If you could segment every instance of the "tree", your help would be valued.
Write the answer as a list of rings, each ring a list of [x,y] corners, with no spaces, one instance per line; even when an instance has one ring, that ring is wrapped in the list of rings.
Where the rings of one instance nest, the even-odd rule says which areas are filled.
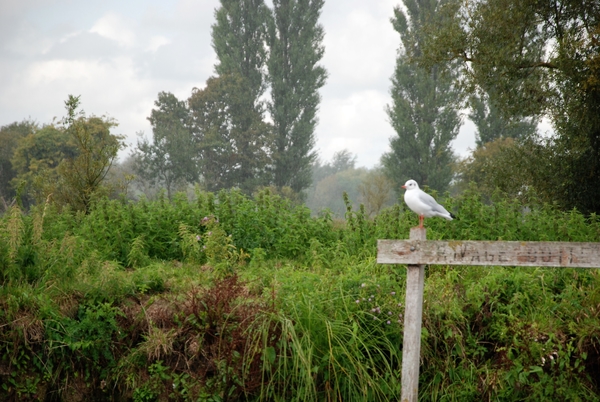
[[[139,140],[134,155],[136,159],[136,173],[143,179],[160,186],[165,186],[169,200],[174,190],[178,185],[196,182],[198,178],[197,158],[193,139],[190,129],[190,113],[184,101],[179,101],[173,94],[166,92],[160,92],[155,103],[156,109],[152,110],[148,119],[152,126],[153,135],[151,143],[144,138]]]
[[[230,109],[223,111],[218,119],[228,122],[230,126],[219,131],[217,137],[206,132],[202,137],[203,155],[213,155],[213,159],[205,159],[203,164],[205,172],[210,173],[204,177],[209,186],[221,174],[220,185],[215,182],[216,188],[237,186],[249,195],[260,186],[270,184],[268,172],[272,165],[270,148],[272,144],[270,126],[263,122],[264,110],[264,102],[260,100],[266,88],[265,76],[266,50],[266,26],[269,10],[262,0],[221,0],[221,7],[215,12],[216,22],[212,27],[213,47],[219,60],[214,69],[220,76],[211,81],[212,87],[195,93],[198,100],[206,91],[212,91],[211,97],[220,93],[224,98],[220,101]],[[216,141],[227,145],[221,148],[219,157],[205,146],[212,141]],[[205,127],[211,124],[204,120]],[[208,165],[217,160],[217,165]],[[200,115],[196,108],[196,116]],[[195,102],[196,107],[201,103]],[[216,171],[227,172],[220,174]]]
[[[314,214],[318,213],[325,209],[329,209],[336,217],[343,218],[346,212],[346,207],[344,201],[343,194],[346,193],[356,208],[360,197],[359,188],[360,184],[365,178],[367,174],[367,170],[363,168],[358,169],[350,169],[339,171],[324,178],[314,185],[314,191],[310,192],[307,198],[306,204]]]
[[[533,174],[529,165],[524,157],[523,150],[515,139],[508,137],[494,139],[476,148],[470,156],[457,164],[457,171],[460,181],[456,184],[462,189],[466,189],[470,183],[475,183],[479,192],[489,199],[495,191],[499,190],[511,198],[529,199],[530,194],[529,190]]]
[[[414,179],[421,185],[427,185],[439,191],[445,191],[452,178],[451,165],[454,159],[449,143],[457,136],[461,120],[458,113],[460,94],[453,84],[453,70],[447,65],[441,63],[425,68],[416,64],[412,59],[420,54],[423,40],[423,26],[426,21],[439,19],[437,12],[440,1],[412,0],[404,0],[406,12],[398,7],[394,9],[395,16],[392,20],[394,28],[401,36],[403,51],[399,52],[395,72],[392,78],[392,105],[387,108],[388,117],[397,135],[390,140],[391,151],[382,156],[381,161],[387,175],[394,183],[396,191],[409,179]]]
[[[24,137],[20,140],[11,160],[12,165],[16,175],[11,181],[11,185],[19,194],[19,200],[26,208],[34,203],[43,201],[51,192],[46,191],[52,183],[57,182],[57,168],[64,159],[75,157],[78,152],[77,147],[70,140],[69,136],[62,127],[53,125],[46,125]]]
[[[470,102],[471,110],[469,117],[476,126],[476,146],[480,147],[487,143],[500,138],[509,138],[522,139],[531,137],[535,135],[538,119],[533,117],[525,118],[505,116],[500,109],[490,102],[488,96],[483,96],[471,95]]]
[[[313,173],[311,186],[304,194],[306,204],[315,214],[325,209],[330,209],[337,217],[343,217],[346,211],[346,208],[343,197],[343,192],[347,193],[350,199],[356,203],[359,199],[361,195],[359,189],[361,184],[369,173],[367,169],[355,167],[357,156],[346,149],[335,152],[330,162],[322,163],[317,159],[312,166]]]
[[[538,201],[546,203],[555,203],[554,191],[558,189],[563,178],[557,175],[554,166],[556,162],[552,153],[552,139],[541,139],[537,137],[529,137],[518,139],[503,137],[487,143],[475,150],[472,155],[457,164],[458,181],[457,186],[463,189],[474,183],[481,194],[488,199],[491,199],[495,192],[499,191],[507,197],[518,199],[527,205]]]
[[[114,161],[109,170],[105,178],[105,183],[108,188],[113,190],[107,197],[112,198],[135,200],[139,199],[138,194],[143,193],[149,198],[151,198],[140,189],[141,183],[145,183],[135,174],[136,159],[131,153],[121,161]]]
[[[110,129],[118,124],[113,120],[94,116],[86,118],[83,111],[78,111],[81,98],[70,95],[65,103],[67,114],[63,121],[65,131],[76,150],[75,155],[67,155],[57,167],[57,181],[51,184],[46,190],[58,204],[68,204],[77,211],[89,212],[93,199],[109,193],[110,189],[105,185],[104,180],[119,151],[124,145],[122,136],[111,134]]]
[[[460,62],[464,87],[473,92],[481,88],[490,95],[494,103],[510,116],[548,116],[552,122],[557,136],[550,141],[543,142],[552,161],[553,174],[562,178],[559,186],[551,191],[553,199],[566,209],[576,207],[585,212],[600,212],[600,82],[598,78],[600,71],[600,3],[596,1],[483,0],[466,2],[454,0],[445,5],[443,11],[447,17],[440,23],[428,24],[424,51],[418,62],[427,65],[454,60]],[[536,182],[535,187],[544,188],[544,183]]]
[[[213,48],[216,53],[218,62],[215,68],[218,75],[237,74],[244,79],[244,84],[248,86],[252,107],[256,107],[260,97],[265,92],[265,73],[264,68],[266,61],[266,23],[269,11],[263,0],[221,0],[221,7],[215,11],[216,22],[212,27],[212,36]]]
[[[327,75],[325,69],[318,64],[323,56],[324,50],[322,43],[324,32],[318,21],[324,0],[273,0],[273,16],[269,21],[269,38],[270,52],[268,62],[269,79],[271,84],[271,97],[268,107],[273,122],[275,138],[274,161],[274,182],[277,187],[290,186],[294,191],[299,192],[309,187],[311,182],[311,164],[316,160],[314,132],[317,122],[316,116],[320,99],[318,91],[324,84]]]
[[[2,201],[2,207],[6,207],[8,202],[15,197],[16,193],[14,188],[11,185],[11,180],[15,178],[17,174],[12,165],[11,160],[20,141],[25,137],[34,133],[38,128],[34,122],[30,121],[14,122],[15,123],[0,127],[0,198]]]
[[[88,212],[94,198],[107,194],[112,190],[105,185],[104,180],[119,150],[123,146],[122,137],[110,133],[110,129],[117,125],[113,120],[94,116],[87,118],[82,111],[78,111],[80,98],[70,95],[65,104],[68,113],[60,126],[49,125],[23,138],[16,150],[11,162],[18,175],[12,182],[15,187],[23,189],[25,202],[30,205],[34,200],[38,203],[50,198],[60,207],[68,205],[76,211]]]
[[[271,126],[262,120],[260,113],[255,109],[246,107],[253,95],[243,78],[235,73],[221,76],[209,78],[205,89],[195,89],[188,102],[192,117],[192,131],[199,155],[199,163],[203,181],[208,191],[216,191],[220,189],[237,187],[249,195],[258,187],[270,184],[270,176],[272,137]]]
[[[355,168],[356,162],[358,157],[345,148],[344,150],[335,152],[333,156],[331,164],[331,168],[334,173]]]

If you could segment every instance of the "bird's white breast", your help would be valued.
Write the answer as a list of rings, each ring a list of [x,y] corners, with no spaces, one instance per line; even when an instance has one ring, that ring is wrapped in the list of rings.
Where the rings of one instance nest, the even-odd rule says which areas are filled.
[[[404,196],[405,201],[409,208],[414,212],[421,215],[427,215],[432,211],[431,206],[426,203],[422,200],[418,190],[412,190],[406,192]]]

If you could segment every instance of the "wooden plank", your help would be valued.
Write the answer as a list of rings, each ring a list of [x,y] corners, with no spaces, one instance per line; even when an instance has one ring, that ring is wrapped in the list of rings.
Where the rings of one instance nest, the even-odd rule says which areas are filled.
[[[407,270],[407,280],[405,300],[404,319],[404,326],[401,381],[401,401],[414,402],[418,402],[418,391],[422,318],[425,265],[408,265]],[[426,228],[411,228],[410,235],[410,239],[422,241],[426,240]]]
[[[383,264],[427,264],[450,265],[518,266],[559,267],[600,268],[600,243],[548,242],[490,241],[450,241],[404,240],[378,240],[378,251],[377,262]]]

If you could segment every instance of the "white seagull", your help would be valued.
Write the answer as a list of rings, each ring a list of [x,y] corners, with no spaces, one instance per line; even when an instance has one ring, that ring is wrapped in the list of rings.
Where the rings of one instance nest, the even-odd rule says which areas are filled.
[[[425,217],[442,217],[448,220],[452,220],[456,217],[445,209],[442,205],[438,204],[433,197],[420,189],[416,181],[411,179],[406,182],[402,187],[406,189],[404,196],[404,199],[406,203],[411,210],[419,215],[419,227],[423,229],[423,221]]]

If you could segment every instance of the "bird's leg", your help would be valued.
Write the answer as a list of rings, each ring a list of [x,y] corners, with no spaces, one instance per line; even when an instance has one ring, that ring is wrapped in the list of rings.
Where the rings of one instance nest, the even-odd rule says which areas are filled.
[[[423,228],[424,227],[423,225],[424,219],[424,215],[419,215],[419,228]]]

